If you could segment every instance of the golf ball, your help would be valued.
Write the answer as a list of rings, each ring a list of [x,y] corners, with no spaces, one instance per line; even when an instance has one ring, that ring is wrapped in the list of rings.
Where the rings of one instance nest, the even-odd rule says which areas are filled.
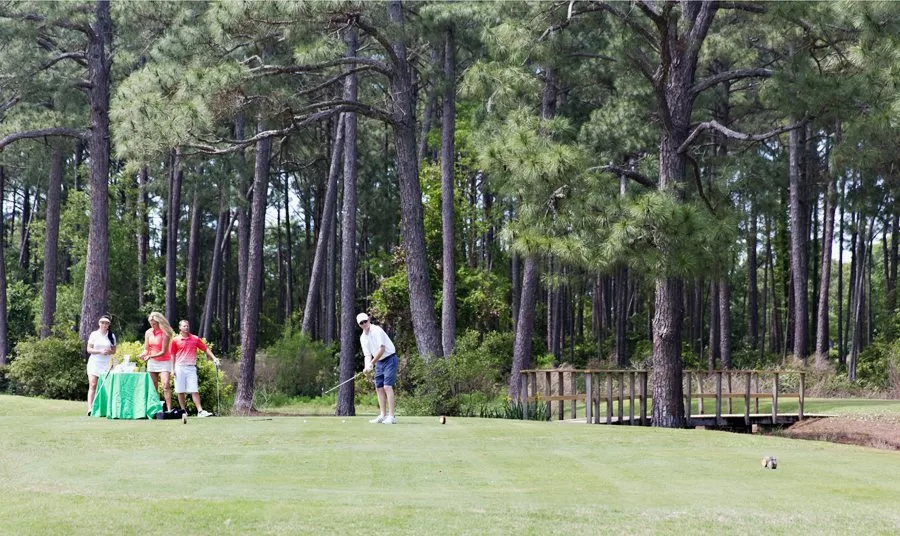
[[[439,421],[442,425],[446,423],[446,417],[444,416],[440,416]]]

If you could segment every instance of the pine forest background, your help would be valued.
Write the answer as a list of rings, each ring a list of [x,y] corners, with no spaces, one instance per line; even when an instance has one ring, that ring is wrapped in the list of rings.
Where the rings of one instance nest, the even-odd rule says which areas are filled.
[[[28,383],[27,362],[46,360],[46,369],[67,370],[62,396],[84,396],[83,362],[74,357],[102,314],[110,314],[120,341],[140,341],[149,311],[162,311],[173,325],[183,317],[232,364],[235,412],[251,411],[266,361],[273,361],[275,387],[291,395],[313,395],[362,369],[355,313],[367,310],[394,337],[403,358],[402,391],[426,411],[462,411],[454,394],[480,392],[486,399],[518,396],[518,370],[554,366],[653,367],[655,425],[682,426],[681,379],[684,368],[808,367],[821,373],[823,391],[896,395],[900,389],[897,292],[900,174],[900,4],[892,2],[601,2],[274,1],[100,2],[0,1],[0,381],[6,390],[53,395]],[[337,391],[337,414],[353,415],[358,386],[351,382]]]

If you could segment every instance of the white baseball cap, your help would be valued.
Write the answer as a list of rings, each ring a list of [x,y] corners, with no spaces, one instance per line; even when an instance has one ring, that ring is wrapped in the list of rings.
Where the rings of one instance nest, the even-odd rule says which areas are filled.
[[[360,313],[356,316],[356,320],[357,324],[360,324],[361,322],[369,320],[369,316],[365,313]]]

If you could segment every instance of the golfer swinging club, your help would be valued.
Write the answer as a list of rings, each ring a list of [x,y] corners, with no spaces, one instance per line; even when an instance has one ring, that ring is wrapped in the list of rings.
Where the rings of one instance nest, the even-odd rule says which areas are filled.
[[[396,424],[394,401],[394,386],[396,382],[398,359],[394,345],[382,328],[371,323],[369,316],[365,313],[359,313],[356,318],[357,322],[363,331],[360,337],[361,344],[365,358],[365,371],[375,370],[375,384],[380,412],[379,416],[369,421],[371,423]]]

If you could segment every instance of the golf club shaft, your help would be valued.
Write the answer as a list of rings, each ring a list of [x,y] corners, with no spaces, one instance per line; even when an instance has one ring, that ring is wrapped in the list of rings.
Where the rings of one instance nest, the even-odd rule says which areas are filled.
[[[364,373],[364,371],[358,373],[352,377],[342,382],[328,390],[323,393],[323,394],[327,394],[336,389],[349,382],[354,380]]]

